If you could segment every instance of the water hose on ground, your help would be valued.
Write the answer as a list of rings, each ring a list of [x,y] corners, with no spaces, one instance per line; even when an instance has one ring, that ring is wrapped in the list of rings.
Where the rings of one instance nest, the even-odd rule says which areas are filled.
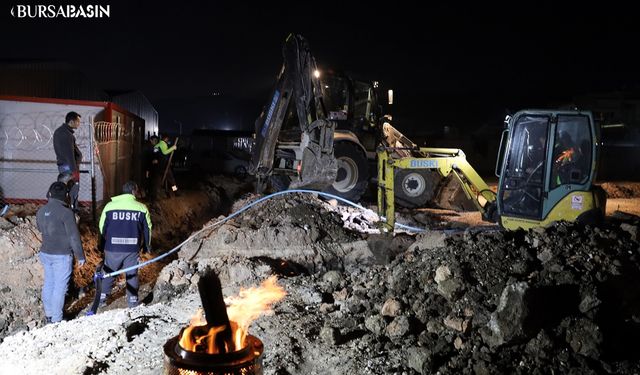
[[[361,205],[335,195],[328,193],[304,189],[291,189],[270,194],[244,206],[237,211],[224,218],[206,226],[195,232],[193,234],[170,250],[163,254],[133,266],[109,273],[103,273],[97,270],[94,276],[94,282],[96,286],[96,294],[93,305],[87,313],[87,315],[92,315],[96,313],[99,304],[100,292],[98,289],[101,284],[102,279],[116,276],[145,266],[161,260],[171,255],[179,250],[188,242],[206,230],[214,228],[230,220],[260,203],[278,196],[296,193],[313,194],[336,200],[343,203],[354,207],[366,212],[375,213],[371,210]],[[398,229],[414,232],[423,232],[424,229],[397,223],[394,225]],[[386,221],[386,218],[380,217],[381,221]]]

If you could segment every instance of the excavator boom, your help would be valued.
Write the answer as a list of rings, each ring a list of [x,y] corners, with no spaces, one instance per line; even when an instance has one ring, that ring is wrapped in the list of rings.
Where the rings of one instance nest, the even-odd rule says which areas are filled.
[[[317,67],[306,40],[298,35],[289,35],[285,42],[283,49],[284,64],[280,72],[269,103],[256,121],[255,144],[250,173],[255,174],[259,181],[263,181],[271,175],[275,169],[292,177],[291,187],[323,187],[332,183],[335,178],[337,168],[333,152],[333,136],[335,124],[327,119],[322,94],[322,89],[317,76]],[[279,140],[284,124],[288,121],[288,116],[295,116],[298,126],[296,138],[286,143]]]

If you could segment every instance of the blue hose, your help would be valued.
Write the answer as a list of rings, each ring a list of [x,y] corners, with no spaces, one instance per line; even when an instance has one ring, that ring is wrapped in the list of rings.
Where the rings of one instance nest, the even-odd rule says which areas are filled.
[[[100,275],[103,279],[116,276],[142,267],[160,260],[176,252],[189,241],[205,230],[210,229],[224,223],[256,205],[272,198],[282,195],[294,193],[306,193],[315,194],[334,199],[346,204],[368,212],[373,212],[373,211],[358,204],[338,196],[331,194],[312,190],[300,189],[293,189],[274,193],[261,198],[243,207],[225,218],[202,228],[194,233],[182,242],[169,251],[157,257],[127,268]],[[418,228],[396,223],[395,226],[396,228],[414,232],[423,232],[425,229]],[[386,221],[385,217],[381,217],[382,221]]]

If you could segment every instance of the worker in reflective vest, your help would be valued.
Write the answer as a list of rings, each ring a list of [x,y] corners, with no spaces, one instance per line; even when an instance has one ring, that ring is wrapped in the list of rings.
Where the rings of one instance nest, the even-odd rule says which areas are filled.
[[[101,237],[100,247],[104,249],[105,258],[104,265],[104,272],[109,273],[138,265],[138,252],[142,249],[147,252],[151,252],[151,236],[152,224],[148,208],[142,203],[136,200],[136,195],[139,191],[136,182],[130,181],[123,185],[123,194],[113,197],[103,210],[100,219],[99,225]],[[139,286],[137,273],[137,269],[125,272],[128,307],[134,307],[138,305],[138,290]],[[103,281],[100,299],[101,306],[105,305],[113,283],[113,278],[108,278]]]
[[[154,145],[154,154],[157,155],[160,161],[160,171],[166,171],[166,176],[167,188],[165,191],[167,194],[167,196],[172,195],[176,195],[178,188],[171,168],[170,161],[170,155],[177,149],[177,145],[174,144],[173,146],[169,147],[167,143],[169,139],[165,134],[159,141],[157,137],[155,139],[151,139],[152,144]],[[168,189],[170,186],[170,190]]]

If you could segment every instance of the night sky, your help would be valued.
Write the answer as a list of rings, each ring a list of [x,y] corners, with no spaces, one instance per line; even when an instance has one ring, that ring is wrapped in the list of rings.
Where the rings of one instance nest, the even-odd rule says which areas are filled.
[[[305,5],[286,5],[281,2],[265,2],[261,5],[226,5],[214,0],[202,3],[129,1],[121,3],[112,2],[110,19],[69,20],[15,19],[9,15],[10,4],[3,4],[0,30],[3,59],[30,59],[67,61],[77,65],[96,86],[107,89],[139,89],[160,109],[161,127],[172,126],[162,112],[170,113],[173,103],[200,102],[207,96],[224,103],[247,102],[247,111],[257,114],[264,103],[282,62],[281,45],[288,32],[299,32],[307,38],[321,67],[337,69],[366,79],[377,80],[394,89],[400,126],[409,132],[425,127],[443,125],[476,126],[503,115],[506,109],[515,111],[524,107],[543,107],[569,103],[574,95],[621,89],[638,89],[640,82],[640,58],[637,49],[640,31],[635,12],[630,9],[588,6],[562,7],[532,3],[525,7],[514,7],[478,5],[438,6],[424,2],[419,5],[388,2],[389,6],[371,6],[372,2],[346,6],[348,2],[330,3],[316,2]]]

